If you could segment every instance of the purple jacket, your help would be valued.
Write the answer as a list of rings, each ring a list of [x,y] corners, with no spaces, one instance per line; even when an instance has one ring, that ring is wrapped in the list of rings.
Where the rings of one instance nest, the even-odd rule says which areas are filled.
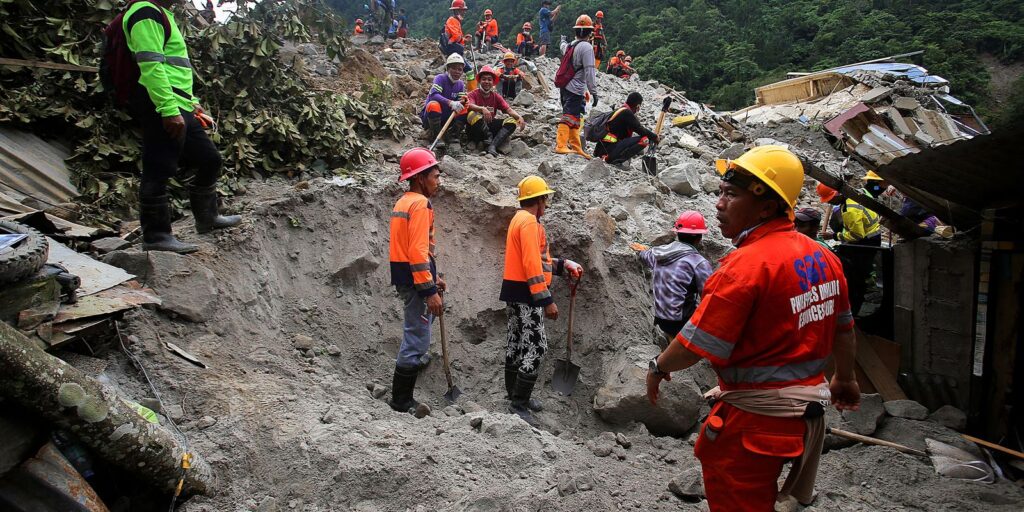
[[[461,80],[452,82],[447,73],[441,73],[434,78],[431,88],[420,113],[421,120],[426,123],[426,107],[432,101],[437,101],[441,107],[442,118],[446,120],[451,113],[451,110],[448,105],[450,101],[458,100],[460,95],[465,92],[465,83]]]
[[[692,314],[699,302],[704,285],[713,270],[711,265],[693,246],[677,241],[665,245],[657,246],[639,253],[640,258],[644,265],[653,270],[653,284],[655,317],[666,320],[683,320],[686,313]],[[688,297],[688,288],[694,292],[692,297]]]

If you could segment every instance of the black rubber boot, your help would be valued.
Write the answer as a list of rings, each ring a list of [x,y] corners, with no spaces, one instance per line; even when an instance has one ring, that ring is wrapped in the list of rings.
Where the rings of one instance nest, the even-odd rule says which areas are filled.
[[[206,233],[216,229],[223,229],[239,225],[242,217],[237,215],[226,216],[220,215],[218,211],[218,198],[215,186],[211,185],[204,187],[191,187],[190,192],[190,202],[195,221],[195,225],[197,233]]]
[[[507,393],[507,397],[511,402],[518,373],[518,369],[515,367],[505,367],[505,385]],[[538,399],[530,398],[527,402],[527,408],[535,412],[539,412],[543,410],[543,405]]]
[[[140,221],[143,234],[143,242],[142,247],[144,251],[165,251],[183,254],[191,253],[198,250],[198,246],[181,242],[172,235],[171,226],[171,212],[167,194],[162,196],[140,197]]]
[[[431,144],[436,140],[438,135],[444,124],[444,120],[439,116],[434,116],[432,117],[428,117],[428,130]],[[446,151],[446,147],[445,142],[442,140],[437,142],[436,146],[434,147],[435,157],[439,160],[443,157]]]
[[[392,409],[399,412],[406,412],[420,418],[430,414],[429,407],[416,401],[413,397],[414,389],[418,374],[418,367],[404,367],[396,365],[393,381],[392,390],[392,400],[388,403]]]
[[[530,425],[535,427],[539,425],[533,417],[529,406],[530,398],[536,382],[537,374],[529,374],[519,371],[513,389],[511,402],[509,410],[517,415]]]
[[[514,127],[503,126],[492,138],[487,150],[490,155],[497,157],[498,155],[497,148],[505,143],[514,131]]]
[[[465,118],[453,120],[453,121],[445,134],[444,139],[447,145],[447,154],[460,155],[461,153],[461,137],[466,124]]]

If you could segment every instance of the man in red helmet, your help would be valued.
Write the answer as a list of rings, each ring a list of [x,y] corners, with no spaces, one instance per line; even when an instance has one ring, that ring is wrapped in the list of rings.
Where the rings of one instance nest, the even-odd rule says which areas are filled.
[[[462,21],[465,15],[467,9],[465,0],[453,0],[450,7],[451,15],[447,20],[440,36],[441,53],[446,57],[454,52],[464,56],[465,48],[465,36],[462,29]]]
[[[703,234],[707,232],[706,221],[701,213],[693,210],[687,210],[680,214],[673,226],[677,239],[671,243],[651,248],[637,243],[631,244],[631,248],[637,251],[640,259],[647,268],[652,269],[653,276],[652,281],[655,323],[667,336],[666,342],[673,340],[698,307],[705,282],[712,272],[711,264],[698,251]]]
[[[604,33],[604,15],[603,11],[597,11],[593,35],[593,42],[595,53],[595,68],[600,69],[601,62],[604,60],[604,54],[606,46],[606,39]]]
[[[515,49],[518,54],[524,57],[527,57],[538,54],[538,46],[534,43],[534,39],[532,33],[532,23],[527,22],[522,25],[522,31],[517,36]]]
[[[467,105],[469,111],[466,116],[467,135],[473,140],[485,144],[490,155],[497,157],[497,150],[511,135],[517,127],[525,128],[525,120],[513,109],[509,105],[503,97],[494,90],[497,72],[490,65],[486,65],[478,72],[479,87],[468,94]],[[507,114],[504,119],[496,118],[498,113]]]
[[[430,198],[436,194],[440,186],[440,170],[434,154],[425,148],[415,148],[406,152],[400,159],[400,181],[409,181],[409,189],[398,201],[391,212],[389,250],[391,281],[404,305],[403,335],[396,361],[390,405],[396,411],[413,413],[420,418],[430,413],[429,407],[416,401],[413,396],[418,373],[429,361],[430,329],[433,319],[441,314],[443,306],[440,292],[446,291],[446,283],[437,275],[435,262],[434,215]]]
[[[364,23],[362,19],[357,19],[355,22],[354,35],[360,35],[364,33],[363,24]]]

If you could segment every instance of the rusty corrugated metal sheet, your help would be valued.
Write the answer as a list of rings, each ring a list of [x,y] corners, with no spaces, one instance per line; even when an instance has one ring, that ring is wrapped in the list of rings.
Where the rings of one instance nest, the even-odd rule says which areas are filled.
[[[80,193],[71,182],[69,172],[64,162],[68,155],[67,150],[43,140],[33,134],[0,126],[0,192],[7,192],[13,197],[27,196],[45,203],[56,204],[67,202]]]
[[[1021,185],[1024,181],[1024,165],[1020,164],[1019,147],[1024,137],[1024,126],[1014,125],[1000,131],[947,145],[926,149],[917,154],[901,157],[888,164],[877,168],[876,172],[905,194],[932,212],[945,222],[961,228],[968,228],[980,223],[982,210],[1021,204]]]
[[[88,483],[51,442],[47,443],[40,450],[35,457],[27,461],[0,481],[0,509],[13,511],[36,512],[110,512]]]

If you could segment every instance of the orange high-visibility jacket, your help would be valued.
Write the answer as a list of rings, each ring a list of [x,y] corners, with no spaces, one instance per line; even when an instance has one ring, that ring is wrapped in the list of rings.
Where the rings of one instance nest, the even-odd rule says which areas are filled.
[[[362,27],[357,25],[354,29],[354,34],[358,35],[363,33],[363,29]]]
[[[498,24],[496,19],[492,18],[489,22],[485,22],[483,28],[484,34],[488,37],[496,37],[499,35]]]
[[[533,36],[531,35],[527,36],[527,35],[521,32],[517,34],[516,45],[517,46],[521,45],[525,40],[529,44],[533,45]]]
[[[456,16],[450,16],[445,25],[445,32],[448,37],[449,43],[456,43],[461,44],[463,43],[464,35],[462,29],[461,21]]]
[[[564,260],[551,258],[547,245],[545,228],[534,215],[524,210],[519,210],[510,223],[507,234],[503,280],[499,300],[506,302],[523,303],[538,307],[543,307],[553,302],[549,288],[553,274],[561,275],[564,269]]]
[[[435,276],[436,268],[434,257],[435,244],[434,235],[434,215],[430,201],[422,194],[410,191],[405,193],[396,204],[391,214],[389,254],[391,275],[391,283],[396,286],[413,286],[420,296],[428,297],[437,293]]]

